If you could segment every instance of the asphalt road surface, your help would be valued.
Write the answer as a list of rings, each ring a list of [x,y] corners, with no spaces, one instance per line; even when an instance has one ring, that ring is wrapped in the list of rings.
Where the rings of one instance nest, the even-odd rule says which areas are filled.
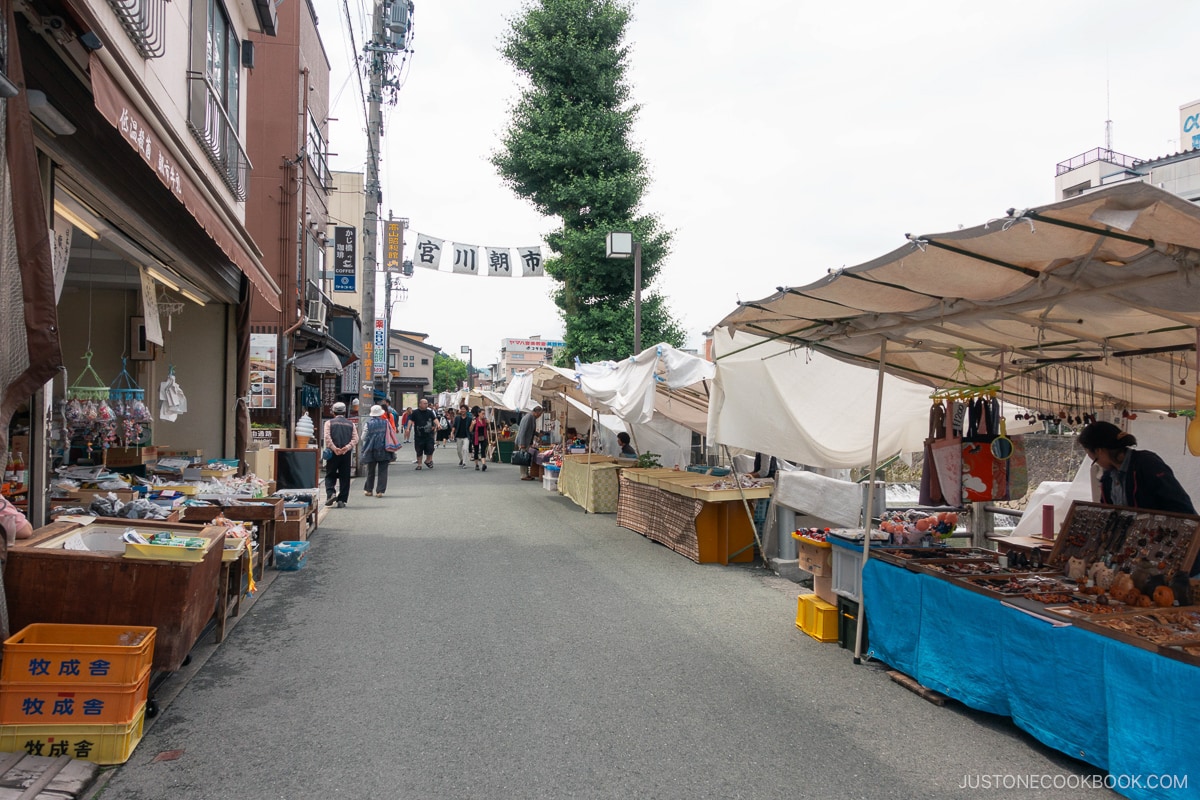
[[[331,509],[314,537],[306,569],[276,576],[226,638],[179,688],[128,762],[101,782],[101,800],[224,800],[557,798],[827,798],[1110,798],[1109,790],[1077,787],[1103,773],[1037,743],[1006,720],[950,704],[939,708],[892,682],[877,662],[854,666],[848,651],[810,639],[794,626],[798,586],[757,568],[699,565],[615,524],[614,515],[590,515],[537,483],[518,481],[516,467],[495,464],[486,473],[456,469],[449,449],[437,451],[437,469],[414,472],[404,449],[385,498],[364,498],[356,478],[348,509]],[[1011,788],[1013,776],[1048,776],[1044,789]]]

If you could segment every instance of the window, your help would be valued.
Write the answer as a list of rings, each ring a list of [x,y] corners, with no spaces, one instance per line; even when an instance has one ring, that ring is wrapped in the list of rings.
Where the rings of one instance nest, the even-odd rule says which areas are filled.
[[[421,365],[425,366],[429,364],[429,359],[427,358],[422,358],[421,361]]]
[[[332,182],[327,162],[327,148],[316,118],[310,111],[308,122],[307,155],[310,166],[314,170],[318,184],[323,187],[331,186]]]
[[[524,360],[524,353],[513,353],[509,355],[510,360]]]
[[[192,70],[187,73],[190,83],[188,124],[193,134],[204,147],[211,162],[220,172],[222,178],[239,200],[244,200],[249,161],[240,141],[240,103],[241,43],[222,0],[194,0],[192,27],[197,32],[192,44]]]
[[[397,355],[395,351],[390,351],[388,355],[388,370],[396,370],[396,357]]]

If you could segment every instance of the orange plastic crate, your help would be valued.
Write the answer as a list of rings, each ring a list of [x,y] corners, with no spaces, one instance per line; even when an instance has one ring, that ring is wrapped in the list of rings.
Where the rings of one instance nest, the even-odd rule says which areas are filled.
[[[0,666],[0,680],[6,683],[77,684],[136,684],[152,662],[156,628],[147,626],[97,625],[35,623],[27,626],[4,642],[3,648],[4,656]]]
[[[127,724],[135,718],[139,709],[147,700],[151,669],[148,665],[137,682],[126,685],[104,684],[0,683],[0,724],[37,725],[80,724]]]

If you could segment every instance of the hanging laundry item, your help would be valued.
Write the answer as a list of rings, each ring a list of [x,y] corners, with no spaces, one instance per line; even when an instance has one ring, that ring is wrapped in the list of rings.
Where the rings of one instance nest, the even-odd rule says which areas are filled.
[[[179,415],[187,412],[187,398],[176,380],[173,368],[165,381],[160,384],[159,398],[160,402],[160,418],[164,421],[175,421]]]

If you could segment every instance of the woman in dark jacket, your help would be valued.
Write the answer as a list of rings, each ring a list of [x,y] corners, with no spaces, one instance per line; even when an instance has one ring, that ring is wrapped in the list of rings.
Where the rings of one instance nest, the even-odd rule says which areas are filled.
[[[365,433],[361,441],[361,454],[360,459],[366,467],[366,478],[364,488],[366,496],[382,497],[386,491],[389,465],[395,455],[386,449],[386,436],[389,424],[384,417],[384,411],[380,405],[373,405],[370,411],[370,417],[366,424]]]
[[[1103,471],[1101,478],[1101,502],[1107,504],[1195,515],[1196,510],[1189,496],[1174,475],[1170,467],[1154,452],[1129,449],[1137,444],[1136,437],[1111,423],[1099,421],[1087,425],[1078,436],[1078,442],[1092,459]],[[1194,575],[1200,570],[1200,556],[1189,572]]]
[[[477,406],[472,409],[474,418],[470,426],[472,459],[475,463],[475,469],[480,471],[482,463],[482,472],[487,470],[486,458],[489,438],[487,420],[482,410]]]

